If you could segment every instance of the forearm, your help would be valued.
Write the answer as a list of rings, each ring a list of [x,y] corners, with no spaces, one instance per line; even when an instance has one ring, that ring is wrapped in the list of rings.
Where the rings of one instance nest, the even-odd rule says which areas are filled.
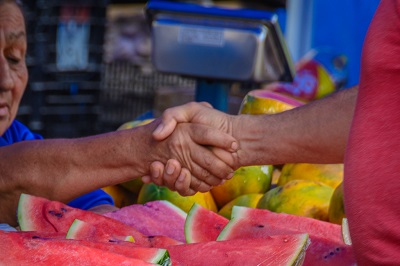
[[[144,142],[140,130],[129,130],[79,139],[69,139],[29,141],[19,143],[9,146],[0,148],[0,178],[1,216],[2,222],[15,223],[15,212],[20,193],[27,193],[42,196],[54,200],[66,202],[95,189],[125,181],[145,174],[143,162],[137,155],[141,149],[140,143]],[[136,138],[138,145],[132,141]],[[150,133],[146,135],[151,139]]]
[[[249,116],[239,116],[234,123],[233,133],[240,143],[240,149],[238,153],[239,161],[239,165],[270,164],[276,164],[304,162],[313,163],[342,163],[343,159],[357,95],[357,88],[351,88],[331,95],[331,96],[285,112],[273,115]]]

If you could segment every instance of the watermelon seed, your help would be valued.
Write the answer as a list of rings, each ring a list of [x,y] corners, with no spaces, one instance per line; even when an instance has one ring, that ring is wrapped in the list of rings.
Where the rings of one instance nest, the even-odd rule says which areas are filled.
[[[257,225],[258,228],[264,228],[264,225],[258,224],[260,225]]]
[[[49,214],[53,215],[60,218],[63,217],[63,214],[58,212],[53,211],[49,211]]]
[[[288,241],[288,239],[286,237],[284,240],[283,238],[283,242],[287,243]]]
[[[61,211],[66,212],[67,212],[67,209],[65,208],[61,208]]]
[[[41,237],[38,236],[32,236],[32,239],[37,239]]]

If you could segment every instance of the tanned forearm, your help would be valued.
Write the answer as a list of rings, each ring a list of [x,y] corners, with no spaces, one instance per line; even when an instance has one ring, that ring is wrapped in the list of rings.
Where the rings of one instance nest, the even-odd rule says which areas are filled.
[[[142,149],[141,144],[151,140],[150,134],[138,134],[142,129],[121,131],[97,136],[78,139],[67,139],[49,140],[27,141],[0,148],[0,203],[0,221],[15,225],[16,219],[15,212],[20,193],[27,193],[44,197],[53,200],[67,202],[86,193],[105,186],[120,183],[140,176],[147,173],[144,169],[149,165],[143,156],[137,156]],[[144,140],[142,136],[147,136],[148,140]],[[144,153],[149,152],[145,149]]]
[[[281,113],[273,115],[261,115],[257,116],[241,115],[233,123],[233,130],[234,137],[240,141],[240,148],[238,155],[240,165],[271,164],[296,163],[302,162],[315,163],[342,163],[344,158],[344,154],[356,100],[358,88],[354,87],[349,89],[338,92],[320,100],[315,101],[303,106]]]

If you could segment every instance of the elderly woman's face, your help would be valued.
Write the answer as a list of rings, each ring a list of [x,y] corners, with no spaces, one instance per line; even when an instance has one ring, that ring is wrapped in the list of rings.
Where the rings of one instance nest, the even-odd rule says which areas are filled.
[[[0,137],[7,130],[16,116],[20,102],[26,86],[27,85],[28,75],[25,59],[27,45],[24,20],[22,13],[17,6],[11,3],[6,3],[4,4],[0,4]]]

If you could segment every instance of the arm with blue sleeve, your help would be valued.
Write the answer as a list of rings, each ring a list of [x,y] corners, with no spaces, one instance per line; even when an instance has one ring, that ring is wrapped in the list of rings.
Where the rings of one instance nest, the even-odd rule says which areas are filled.
[[[15,119],[10,127],[0,138],[0,147],[9,145],[23,141],[32,140],[41,140],[44,138],[42,136],[31,131],[24,125]],[[101,189],[97,189],[74,199],[67,204],[70,206],[86,210],[102,205],[114,205],[113,198]]]

